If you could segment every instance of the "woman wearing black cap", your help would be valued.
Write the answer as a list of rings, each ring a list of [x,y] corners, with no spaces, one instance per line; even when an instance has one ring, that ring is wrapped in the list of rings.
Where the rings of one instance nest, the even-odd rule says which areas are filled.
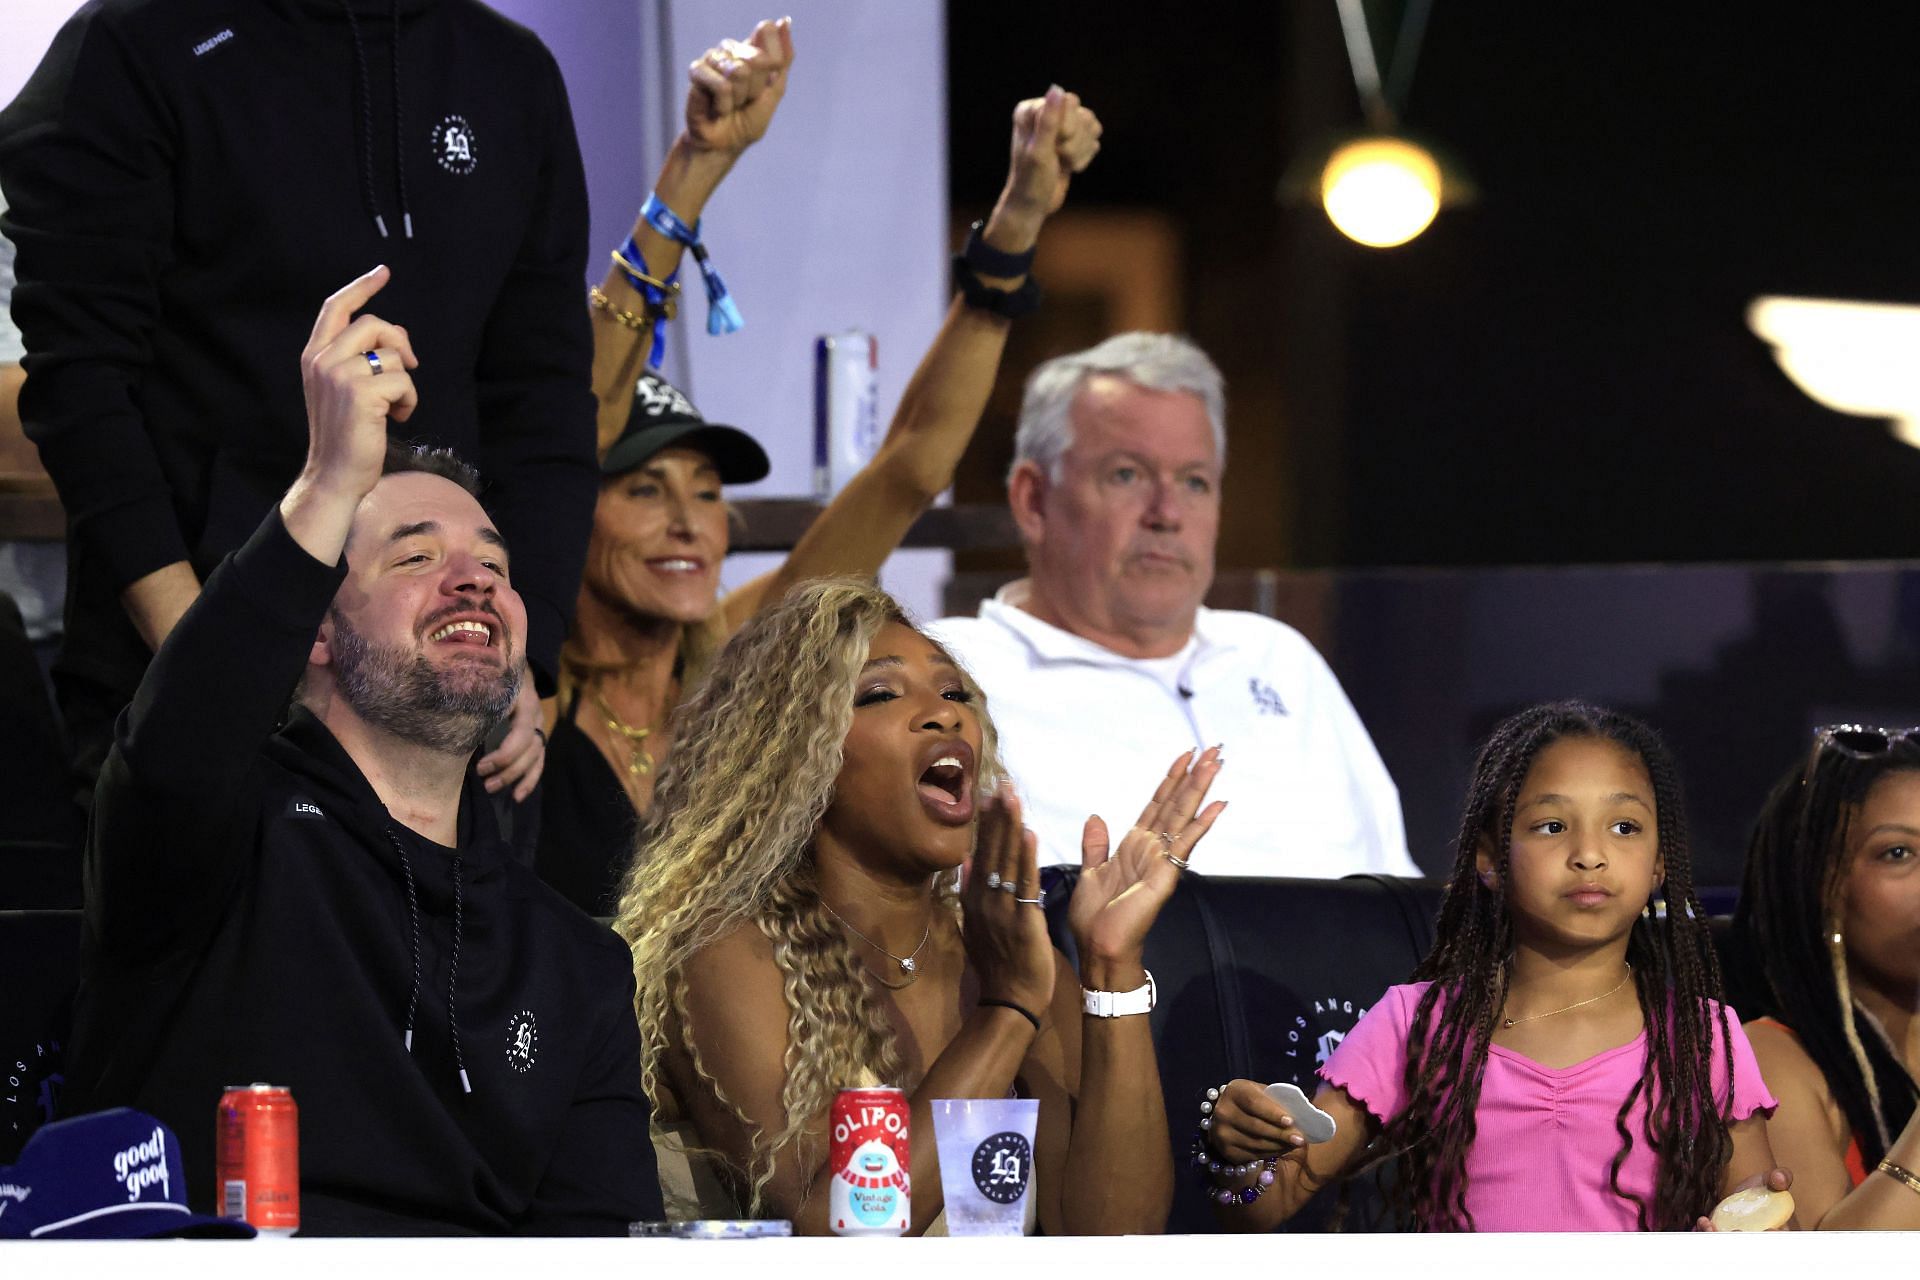
[[[572,636],[566,646],[543,780],[538,866],[541,875],[586,910],[605,915],[664,758],[672,711],[720,644],[764,603],[777,602],[794,583],[819,576],[875,574],[915,519],[949,484],[991,391],[1012,318],[1032,308],[1038,295],[1025,274],[1041,227],[1099,148],[1100,124],[1078,99],[1055,87],[1015,108],[1009,177],[990,218],[972,233],[954,273],[960,293],[907,387],[879,452],[810,527],[781,567],[719,600],[719,566],[728,548],[728,517],[720,486],[760,479],[769,471],[765,451],[741,430],[704,422],[680,391],[644,368],[662,310],[633,285],[670,278],[683,248],[641,217],[627,251],[592,297],[604,474]],[[789,20],[761,23],[747,41],[725,41],[692,65],[685,127],[662,168],[653,195],[687,226],[697,225],[707,199],[739,156],[763,135],[784,92],[793,52]]]

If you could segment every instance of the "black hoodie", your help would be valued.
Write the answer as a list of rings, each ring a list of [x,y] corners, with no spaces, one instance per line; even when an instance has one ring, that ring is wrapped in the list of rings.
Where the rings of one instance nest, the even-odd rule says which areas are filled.
[[[407,327],[419,358],[420,409],[399,433],[456,449],[492,482],[487,506],[514,549],[516,580],[529,608],[529,657],[549,675],[574,604],[596,490],[590,336],[583,296],[588,223],[585,184],[564,85],[551,55],[531,32],[468,0],[338,0],[92,0],[64,26],[26,87],[0,117],[0,182],[11,206],[0,226],[19,248],[13,314],[28,348],[22,417],[60,491],[75,538],[69,668],[130,692],[144,649],[128,658],[118,590],[164,565],[186,559],[203,575],[246,539],[299,471],[307,443],[298,358],[323,299],[383,261],[394,275],[369,310]]]
[[[288,535],[276,511],[217,573],[154,660],[119,728],[99,786],[89,839],[82,977],[66,1103],[74,1111],[129,1104],[163,1118],[181,1138],[194,1208],[212,1212],[214,1115],[224,1085],[260,1081],[290,1086],[299,1109],[303,1229],[316,1234],[621,1233],[629,1221],[662,1216],[639,1065],[630,953],[617,937],[571,906],[508,855],[469,776],[457,850],[433,845],[391,819],[355,763],[326,729],[302,710],[276,732],[320,621],[346,570],[317,563]]]

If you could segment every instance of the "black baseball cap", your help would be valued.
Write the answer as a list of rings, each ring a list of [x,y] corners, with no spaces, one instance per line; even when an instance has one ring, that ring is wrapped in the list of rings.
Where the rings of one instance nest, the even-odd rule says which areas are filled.
[[[734,427],[706,422],[682,392],[650,370],[638,382],[629,419],[623,431],[601,460],[601,473],[614,476],[635,469],[666,447],[677,445],[698,450],[712,459],[723,483],[747,483],[762,479],[770,473],[770,462],[763,448],[748,434]]]

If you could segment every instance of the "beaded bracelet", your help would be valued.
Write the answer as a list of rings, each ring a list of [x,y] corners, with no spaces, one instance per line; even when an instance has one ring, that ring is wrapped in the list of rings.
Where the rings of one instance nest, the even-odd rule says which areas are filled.
[[[619,324],[636,332],[642,331],[655,322],[655,318],[616,307],[604,292],[597,285],[589,288],[589,304],[595,309],[605,311]]]
[[[1251,1205],[1274,1184],[1279,1156],[1273,1156],[1239,1165],[1228,1164],[1215,1157],[1206,1146],[1203,1132],[1196,1131],[1189,1161],[1208,1197],[1223,1206]],[[1255,1182],[1238,1190],[1221,1184],[1220,1180],[1247,1176],[1257,1170],[1259,1175]]]
[[[1236,1165],[1221,1161],[1207,1146],[1206,1137],[1212,1123],[1214,1107],[1222,1092],[1220,1087],[1209,1087],[1200,1106],[1201,1118],[1194,1135],[1190,1158],[1190,1164],[1210,1198],[1222,1206],[1251,1205],[1275,1183],[1279,1156],[1271,1156]],[[1219,1180],[1246,1177],[1258,1170],[1259,1175],[1254,1183],[1239,1189],[1221,1185]]]

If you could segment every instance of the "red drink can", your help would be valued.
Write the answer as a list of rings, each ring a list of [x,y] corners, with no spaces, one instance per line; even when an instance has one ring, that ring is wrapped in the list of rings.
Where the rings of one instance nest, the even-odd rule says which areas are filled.
[[[910,1107],[903,1091],[894,1087],[839,1089],[832,1107],[831,1118],[829,1222],[834,1234],[846,1236],[899,1236],[908,1230],[911,1220],[909,1127]]]
[[[225,1217],[243,1219],[263,1234],[291,1235],[299,1226],[298,1110],[289,1088],[257,1083],[228,1087],[220,1100],[216,1120],[217,1213]]]

